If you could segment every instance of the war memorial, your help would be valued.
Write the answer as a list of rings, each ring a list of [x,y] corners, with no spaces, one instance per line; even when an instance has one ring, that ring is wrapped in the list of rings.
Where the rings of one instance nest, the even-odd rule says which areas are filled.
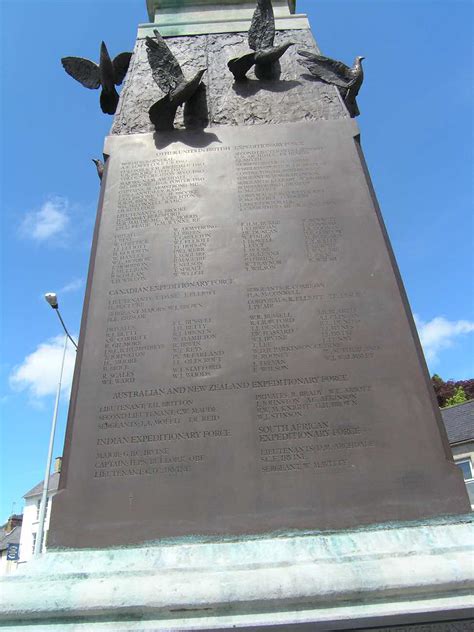
[[[363,89],[363,57],[350,65],[322,56],[305,15],[296,13],[295,1],[147,0],[149,23],[139,25],[135,49],[112,57],[113,42],[98,43],[99,63],[70,56],[61,61],[99,116],[113,115],[111,131],[104,143],[104,161],[96,161],[101,187],[70,407],[60,491],[54,499],[47,553],[1,584],[4,608],[0,626],[7,630],[331,630],[472,630],[472,517],[461,474],[453,462],[407,299],[365,164],[358,125],[357,93]]]

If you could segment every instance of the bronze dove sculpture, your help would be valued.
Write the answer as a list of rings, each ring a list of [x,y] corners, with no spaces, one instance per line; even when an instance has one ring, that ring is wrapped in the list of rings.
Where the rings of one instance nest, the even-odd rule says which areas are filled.
[[[155,38],[146,37],[147,54],[153,77],[155,81],[166,95],[149,108],[149,118],[158,131],[174,130],[174,120],[178,107],[186,103],[193,97],[200,85],[202,77],[206,70],[201,68],[191,80],[187,81],[178,62],[158,30],[154,29]]]
[[[92,159],[92,160],[96,167],[97,173],[99,180],[102,180],[105,166],[103,161],[99,159]]]
[[[127,72],[132,53],[126,52],[121,53],[111,60],[104,41],[101,44],[99,65],[87,59],[76,57],[65,57],[61,59],[62,65],[67,73],[87,88],[92,89],[97,89],[102,86],[100,98],[100,105],[103,112],[109,114],[115,114],[118,103],[119,96],[115,88],[116,85],[120,85],[123,81]]]
[[[351,117],[355,117],[360,114],[356,99],[364,78],[362,66],[362,61],[365,57],[357,56],[352,69],[341,62],[303,50],[299,50],[298,54],[304,58],[298,60],[300,64],[306,67],[314,77],[328,84],[337,86]]]
[[[255,73],[258,78],[265,79],[269,79],[273,78],[273,66],[293,43],[289,42],[278,46],[274,46],[275,30],[275,22],[271,0],[257,0],[257,6],[254,13],[248,35],[248,43],[253,52],[231,59],[228,63],[228,67],[234,76],[236,81],[242,81],[246,79],[246,73],[255,65]]]

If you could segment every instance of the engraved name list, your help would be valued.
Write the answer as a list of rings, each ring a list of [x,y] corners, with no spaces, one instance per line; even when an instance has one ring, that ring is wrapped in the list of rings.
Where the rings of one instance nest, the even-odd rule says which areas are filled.
[[[354,121],[327,122],[219,130],[210,145],[197,147],[192,133],[157,149],[152,134],[108,138],[106,149],[110,156],[97,229],[67,436],[65,485],[57,502],[67,508],[80,496],[94,503],[93,523],[74,539],[76,546],[99,546],[102,541],[122,543],[126,529],[134,541],[180,535],[254,532],[283,528],[333,528],[368,522],[376,510],[378,519],[408,518],[413,513],[430,513],[424,499],[430,486],[420,466],[418,451],[406,446],[425,438],[430,447],[425,458],[434,462],[444,451],[406,304],[358,152]],[[53,516],[53,542],[70,544],[64,509]],[[452,476],[438,468],[448,487]]]

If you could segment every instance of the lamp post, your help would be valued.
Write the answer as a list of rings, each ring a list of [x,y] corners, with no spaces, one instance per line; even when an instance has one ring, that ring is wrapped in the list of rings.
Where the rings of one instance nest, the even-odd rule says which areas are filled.
[[[65,333],[63,350],[59,377],[53,414],[50,435],[48,452],[43,487],[38,520],[38,527],[34,549],[34,556],[36,557],[40,555],[42,551],[46,513],[48,492],[51,466],[54,444],[54,440],[57,421],[62,379],[68,339],[72,341],[77,351],[77,346],[67,330],[59,312],[58,305],[57,295],[53,293],[47,293],[44,298],[58,314]]]
[[[74,346],[77,352],[77,345],[73,338],[70,335],[60,314],[57,296],[55,293],[45,293],[45,299],[48,303],[56,312],[63,328],[67,336]]]

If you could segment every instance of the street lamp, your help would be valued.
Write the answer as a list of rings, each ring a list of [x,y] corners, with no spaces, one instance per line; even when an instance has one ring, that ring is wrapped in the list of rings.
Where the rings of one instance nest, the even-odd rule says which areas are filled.
[[[58,301],[56,293],[45,293],[45,299],[48,303],[56,312],[58,316],[64,330],[67,336],[73,344],[77,352],[77,344],[70,335],[61,316],[59,309]]]
[[[38,527],[34,549],[34,557],[41,555],[45,523],[48,491],[54,443],[55,432],[56,428],[61,388],[64,365],[67,347],[68,338],[71,340],[77,351],[77,345],[70,335],[59,312],[57,296],[55,293],[46,293],[45,299],[57,313],[65,332],[64,343],[60,371],[52,420],[47,460],[38,520]]]

